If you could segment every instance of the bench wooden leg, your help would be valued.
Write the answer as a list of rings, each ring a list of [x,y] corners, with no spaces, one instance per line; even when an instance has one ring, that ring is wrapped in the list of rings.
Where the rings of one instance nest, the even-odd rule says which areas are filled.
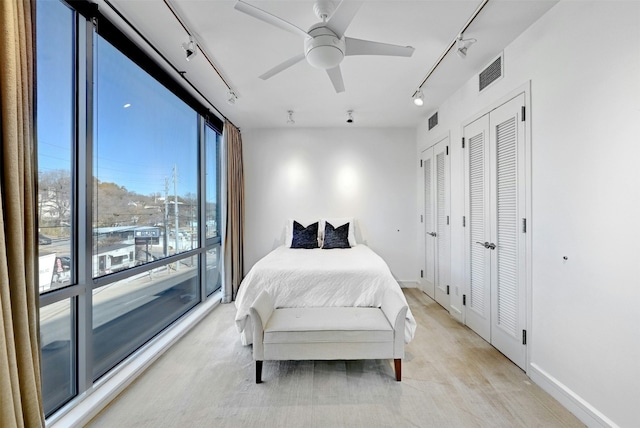
[[[394,359],[395,367],[396,380],[399,381],[401,381],[401,359]]]
[[[256,360],[256,384],[260,384],[262,382],[261,379],[262,367],[263,361]]]

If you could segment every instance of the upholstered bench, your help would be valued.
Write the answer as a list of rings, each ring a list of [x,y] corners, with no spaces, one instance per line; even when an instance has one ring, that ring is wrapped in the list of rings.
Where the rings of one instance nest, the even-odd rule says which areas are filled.
[[[406,303],[398,296],[392,292],[386,292],[380,308],[356,307],[275,308],[271,296],[263,290],[250,307],[250,315],[253,326],[253,356],[256,363],[256,383],[261,383],[262,363],[266,360],[349,360],[372,359],[394,359],[396,380],[401,381],[401,360],[404,356],[404,331],[407,308]]]

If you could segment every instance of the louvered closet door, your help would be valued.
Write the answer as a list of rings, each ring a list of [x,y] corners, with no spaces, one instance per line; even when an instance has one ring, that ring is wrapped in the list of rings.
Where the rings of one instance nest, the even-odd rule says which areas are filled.
[[[421,279],[421,288],[430,298],[435,298],[435,271],[436,267],[435,254],[435,248],[436,241],[434,236],[435,230],[434,199],[434,193],[433,166],[434,162],[433,155],[433,149],[429,147],[423,154],[422,160],[423,164],[424,198],[424,212],[423,216],[424,234],[424,267]]]
[[[466,297],[466,304],[465,323],[485,340],[491,342],[491,255],[484,245],[490,238],[491,223],[490,202],[490,184],[487,161],[489,157],[489,116],[488,114],[467,125],[464,129],[464,136],[466,143],[466,181],[467,215],[466,233],[467,261],[466,265],[468,286]]]
[[[420,285],[423,291],[449,311],[449,296],[446,289],[449,284],[450,270],[449,193],[449,174],[450,170],[448,150],[449,138],[447,137],[425,150],[422,155],[424,187],[424,212],[423,216],[424,234],[424,267]]]
[[[435,219],[435,251],[436,255],[435,260],[436,265],[435,280],[435,300],[446,309],[449,310],[450,300],[447,292],[447,288],[449,284],[450,262],[449,205],[449,162],[448,149],[449,139],[446,138],[434,146],[435,170],[433,175],[434,179],[435,189],[434,201]]]
[[[520,367],[524,369],[526,362],[526,347],[523,343],[523,332],[526,322],[526,234],[523,228],[523,220],[525,216],[526,186],[525,122],[521,118],[525,97],[521,94],[465,127],[464,135],[467,146],[466,189],[468,223],[466,232],[467,248],[467,302],[465,316],[466,324]]]
[[[490,136],[491,160],[495,159],[495,166],[492,165],[491,182],[492,195],[491,204],[494,211],[491,235],[491,241],[497,246],[492,252],[491,268],[492,288],[492,316],[491,343],[516,364],[525,368],[526,348],[523,344],[523,331],[526,324],[525,265],[526,235],[523,228],[523,220],[525,216],[525,175],[524,136],[525,124],[521,116],[524,103],[524,93],[503,105],[490,113],[491,132]]]

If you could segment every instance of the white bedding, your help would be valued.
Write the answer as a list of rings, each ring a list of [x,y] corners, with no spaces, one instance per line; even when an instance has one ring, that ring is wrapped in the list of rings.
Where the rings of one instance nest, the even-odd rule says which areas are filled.
[[[252,343],[252,327],[249,320],[249,308],[261,290],[266,290],[272,295],[276,307],[303,307],[348,306],[379,307],[385,290],[392,290],[406,302],[405,296],[383,259],[365,245],[357,245],[348,249],[293,249],[283,246],[277,248],[256,263],[242,281],[235,302],[237,310],[235,321],[243,344],[247,345]],[[415,320],[409,308],[405,324],[405,342],[412,340],[416,327]]]

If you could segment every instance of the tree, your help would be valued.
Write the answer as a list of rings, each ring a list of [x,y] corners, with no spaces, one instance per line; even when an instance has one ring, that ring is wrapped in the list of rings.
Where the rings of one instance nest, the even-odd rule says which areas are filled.
[[[71,212],[71,195],[72,193],[70,171],[59,169],[61,170],[44,171],[39,175],[38,192],[38,199],[39,217],[41,222],[53,226],[69,225]]]

